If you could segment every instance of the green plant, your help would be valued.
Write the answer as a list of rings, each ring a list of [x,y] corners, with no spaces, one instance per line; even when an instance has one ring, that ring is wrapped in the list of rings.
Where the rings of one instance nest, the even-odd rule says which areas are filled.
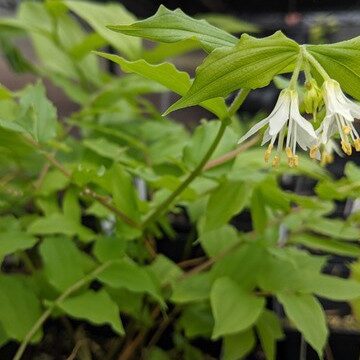
[[[281,318],[266,306],[266,297],[275,297],[284,307],[287,316],[321,358],[327,339],[326,317],[317,296],[339,301],[360,298],[360,283],[321,273],[328,256],[312,254],[312,250],[355,257],[359,257],[359,213],[344,219],[329,219],[335,200],[360,197],[359,170],[352,162],[347,164],[344,178],[335,181],[319,163],[295,152],[297,144],[325,163],[329,160],[329,139],[339,132],[344,152],[351,153],[352,145],[359,151],[359,140],[352,121],[358,114],[358,105],[343,97],[340,86],[354,98],[360,99],[359,38],[331,45],[299,45],[279,32],[261,40],[244,34],[240,39],[203,21],[190,18],[179,10],[171,11],[163,7],[151,18],[139,22],[118,4],[100,6],[92,3],[64,0],[22,3],[17,17],[0,21],[4,53],[16,71],[33,71],[39,78],[51,80],[79,105],[78,111],[58,122],[56,109],[47,96],[41,80],[15,92],[0,88],[0,209],[0,256],[6,263],[0,277],[0,344],[13,340],[21,343],[13,359],[20,359],[29,344],[37,344],[44,336],[43,327],[49,319],[69,318],[111,327],[111,336],[93,348],[87,346],[92,331],[69,330],[81,334],[80,348],[70,334],[75,350],[94,351],[94,357],[127,359],[142,356],[151,359],[181,358],[189,359],[205,357],[191,340],[198,337],[222,342],[222,359],[241,359],[255,347],[257,335],[267,359],[275,359],[276,342],[283,337]],[[248,132],[240,148],[236,145],[243,132],[237,112],[251,90],[268,85],[277,75],[292,72],[290,83],[279,77],[275,81],[284,86],[275,112]],[[219,120],[203,121],[191,134],[181,125],[160,114],[144,95],[169,91],[183,96],[165,113],[189,106],[200,105],[215,115]],[[174,245],[176,219],[185,219],[186,213],[192,226],[177,262],[157,250],[160,239]],[[194,80],[165,59],[201,47],[207,55]],[[314,196],[303,196],[281,188],[279,180],[283,174],[309,177],[317,181]],[[278,150],[272,161],[275,168],[266,166],[259,149],[249,149],[257,140],[247,138],[268,123],[269,127],[263,138],[271,143],[265,153],[265,160],[270,160],[272,149],[277,139]],[[23,57],[13,40],[24,35],[29,36],[37,55],[37,63],[31,63]],[[253,230],[245,231],[234,227],[234,216],[250,211]],[[99,63],[100,57],[116,62],[125,74],[118,77],[103,70]],[[306,111],[318,114],[315,131],[310,122],[301,116],[298,107],[299,94]],[[172,349],[162,349],[158,341],[172,323]],[[145,50],[138,37],[160,42],[153,50]],[[86,33],[69,11],[86,21],[94,32]],[[110,44],[120,55],[92,51]],[[305,72],[307,84],[300,95],[299,74]],[[227,95],[240,89],[230,106],[226,106]],[[284,146],[288,159],[288,166],[280,161]],[[326,117],[323,110],[323,97],[328,111]],[[193,247],[202,252],[194,257]]]

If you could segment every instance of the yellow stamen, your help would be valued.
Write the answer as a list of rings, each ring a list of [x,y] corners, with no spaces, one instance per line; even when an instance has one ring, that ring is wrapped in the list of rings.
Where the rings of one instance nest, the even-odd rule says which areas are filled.
[[[299,163],[299,159],[297,155],[295,155],[293,156],[294,166],[297,167],[298,167]]]
[[[279,167],[280,163],[280,157],[277,155],[276,155],[273,160],[272,165],[272,166],[276,168]]]
[[[341,141],[342,150],[348,155],[350,156],[352,153],[352,148],[350,143],[346,141]]]
[[[266,163],[269,161],[271,154],[273,146],[274,145],[270,144],[269,145],[266,151],[265,150],[264,159]]]
[[[288,147],[286,147],[285,150],[286,154],[288,158],[289,159],[293,157],[293,153],[291,149]]]
[[[324,166],[333,162],[334,160],[334,156],[331,154],[325,151],[323,151],[321,161],[321,165]]]
[[[332,154],[328,154],[327,157],[327,163],[329,164],[334,162],[334,156]]]
[[[290,158],[288,158],[288,163],[289,167],[294,168],[292,167],[297,167],[299,162],[298,160],[298,156],[296,155],[294,155]]]
[[[349,126],[344,125],[342,128],[343,131],[345,135],[349,135],[351,132],[351,127]]]
[[[310,148],[310,152],[309,154],[311,159],[316,159],[319,149],[320,148],[316,145],[315,145]]]
[[[360,138],[358,138],[354,140],[354,146],[356,151],[359,152],[360,150]]]

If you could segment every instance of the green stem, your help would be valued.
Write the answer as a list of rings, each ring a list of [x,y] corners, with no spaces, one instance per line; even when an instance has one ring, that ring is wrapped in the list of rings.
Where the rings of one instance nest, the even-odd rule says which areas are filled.
[[[235,115],[235,114],[241,106],[245,100],[248,95],[250,91],[250,89],[244,89],[240,90],[234,100],[230,106],[228,110],[228,117],[230,118]]]
[[[325,80],[329,80],[330,78],[330,77],[326,71],[322,66],[315,58],[314,56],[307,51],[305,46],[303,46],[302,49],[303,49],[303,53],[307,59],[308,59],[311,64],[319,73],[323,78]]]
[[[303,62],[303,54],[302,50],[300,50],[295,68],[293,72],[293,74],[290,81],[289,87],[294,90],[296,89],[297,82],[301,69]]]
[[[243,103],[250,91],[249,89],[244,89],[239,91],[239,92],[235,99],[228,109],[228,114],[227,118],[222,121],[219,129],[217,134],[210,147],[200,162],[196,167],[175,190],[170,194],[168,198],[157,207],[143,222],[142,227],[144,229],[160,216],[162,215],[171,204],[189,185],[196,177],[200,175],[204,167],[214,152],[222,138],[228,124],[231,120],[231,116],[233,116]]]
[[[213,142],[201,161],[197,166],[185,179],[169,196],[166,200],[159,205],[143,222],[142,227],[145,228],[161,215],[168,207],[188,186],[202,171],[203,168],[206,164],[212,155],[220,141],[221,140],[227,126],[227,121],[222,121],[218,132]]]
[[[41,316],[32,327],[26,335],[15,355],[13,360],[20,360],[24,353],[28,344],[37,332],[51,315],[55,308],[68,297],[73,293],[89,282],[95,277],[105,270],[109,266],[112,264],[112,260],[99,266],[94,270],[83,278],[66,289],[49,307]]]

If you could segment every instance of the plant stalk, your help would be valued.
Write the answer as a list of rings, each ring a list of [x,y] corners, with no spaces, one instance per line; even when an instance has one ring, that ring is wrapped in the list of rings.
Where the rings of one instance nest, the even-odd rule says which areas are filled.
[[[238,94],[230,106],[228,110],[228,117],[221,121],[221,125],[215,138],[210,146],[208,150],[200,162],[196,167],[175,190],[170,194],[168,198],[157,207],[143,222],[142,227],[144,229],[156,220],[160,216],[161,216],[171,204],[189,185],[196,177],[200,175],[209,160],[219,144],[232,117],[240,107],[243,103],[250,91],[249,89],[241,89]]]
[[[55,308],[68,297],[73,293],[89,282],[95,277],[105,270],[109,266],[112,264],[112,260],[99,266],[94,270],[83,278],[66,289],[49,307],[40,317],[32,327],[26,335],[15,355],[13,360],[20,360],[25,352],[27,346],[33,337],[51,315]]]

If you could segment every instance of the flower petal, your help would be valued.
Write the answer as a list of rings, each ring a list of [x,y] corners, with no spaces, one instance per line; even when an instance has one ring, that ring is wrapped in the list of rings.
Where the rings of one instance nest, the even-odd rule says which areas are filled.
[[[243,136],[239,139],[238,144],[239,144],[245,141],[246,140],[261,129],[264,126],[270,121],[268,120],[270,119],[266,118],[257,123]]]
[[[271,116],[269,116],[269,135],[274,136],[278,134],[284,126],[287,121],[288,121],[290,113],[290,99],[289,101],[285,100],[278,109],[276,113]]]

